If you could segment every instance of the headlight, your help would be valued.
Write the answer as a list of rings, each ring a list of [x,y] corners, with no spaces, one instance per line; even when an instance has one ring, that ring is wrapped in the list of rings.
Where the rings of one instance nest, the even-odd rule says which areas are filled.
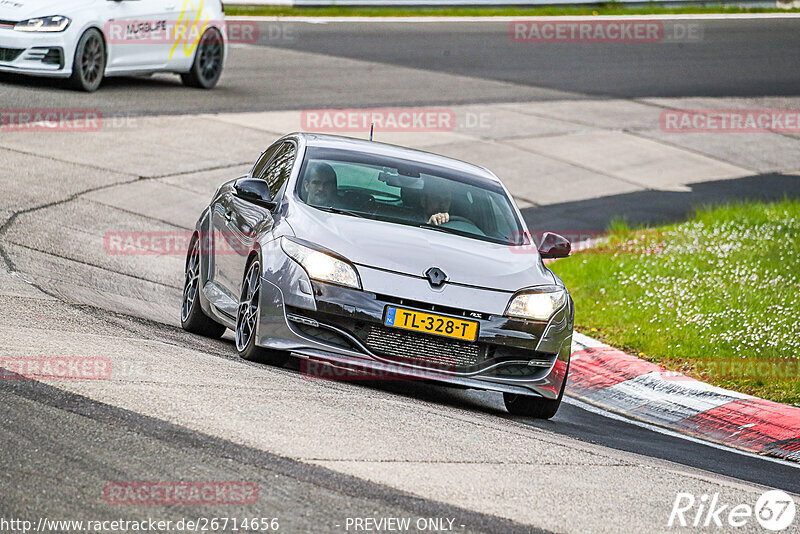
[[[531,289],[517,295],[511,300],[504,315],[544,321],[547,320],[566,303],[567,296],[566,292],[563,288],[555,286],[547,286],[547,287]]]
[[[312,279],[323,281],[345,286],[362,289],[355,268],[348,263],[330,255],[295,242],[285,237],[281,237],[281,246],[285,253],[301,265]]]
[[[14,30],[32,32],[60,32],[65,30],[69,25],[71,21],[68,17],[57,15],[30,19],[19,22],[14,26]]]

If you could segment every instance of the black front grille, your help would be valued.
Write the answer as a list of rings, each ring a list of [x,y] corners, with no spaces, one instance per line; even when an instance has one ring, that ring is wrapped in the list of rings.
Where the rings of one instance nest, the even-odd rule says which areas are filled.
[[[25,49],[5,48],[0,48],[0,61],[9,62],[14,61]]]
[[[509,369],[488,373],[500,377],[535,377],[547,372],[557,358],[556,354],[542,353],[529,348],[480,342],[468,342],[450,338],[392,328],[377,323],[358,320],[333,314],[316,312],[287,306],[286,311],[293,329],[320,342],[362,352],[362,346],[383,359],[425,367],[432,370],[472,373],[500,363]],[[341,330],[349,335],[338,334],[333,328]],[[359,342],[347,340],[350,335]]]
[[[388,358],[424,366],[433,367],[440,370],[448,370],[457,371],[476,366],[482,359],[482,350],[479,344],[402,331],[374,325],[368,325],[362,339],[368,348],[379,355]]]

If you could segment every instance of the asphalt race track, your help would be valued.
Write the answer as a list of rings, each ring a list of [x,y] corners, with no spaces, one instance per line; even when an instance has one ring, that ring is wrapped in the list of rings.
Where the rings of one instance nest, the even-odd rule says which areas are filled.
[[[304,379],[294,364],[279,369],[238,359],[229,333],[219,342],[187,334],[178,327],[183,255],[113,256],[102,249],[103,234],[111,230],[186,230],[219,183],[244,172],[262,149],[297,122],[298,111],[306,108],[457,105],[457,113],[489,113],[494,121],[490,129],[394,139],[499,169],[532,228],[600,228],[621,212],[634,222],[681,220],[695,204],[734,199],[800,196],[800,134],[770,134],[719,140],[709,137],[677,138],[657,131],[658,113],[678,107],[797,108],[800,103],[800,19],[702,20],[702,40],[646,45],[535,45],[510,42],[507,23],[342,23],[262,22],[259,42],[233,47],[219,88],[209,92],[184,89],[175,76],[111,79],[94,95],[72,92],[56,81],[0,74],[2,108],[94,108],[106,115],[132,118],[128,126],[87,133],[0,132],[0,356],[105,355],[115,364],[112,379],[101,383],[0,380],[0,518],[123,519],[239,516],[280,517],[282,532],[348,532],[348,517],[452,518],[455,532],[663,532],[676,492],[718,493],[729,503],[752,503],[769,487],[800,495],[799,467],[661,433],[587,408],[568,398],[552,421],[530,421],[508,416],[498,395],[442,388],[423,383],[345,383]],[[251,481],[260,488],[257,505],[207,506],[120,506],[102,498],[108,481],[207,480]],[[635,179],[604,159],[559,152],[572,135],[604,148],[624,140],[657,153],[663,169],[676,158],[692,159],[685,176],[656,183]],[[563,187],[550,197],[531,186],[530,167],[546,158]]]
[[[793,56],[800,48],[796,20],[731,20],[725,21],[684,19],[670,22],[687,31],[696,28],[691,38],[677,39],[683,33],[676,28],[676,42],[643,44],[523,43],[510,41],[508,22],[477,24],[453,23],[438,25],[436,31],[430,32],[430,24],[319,24],[303,26],[296,31],[297,38],[275,46],[308,52],[324,51],[330,55],[440,72],[600,97],[623,98],[696,96],[795,96],[800,79]],[[261,31],[262,39],[270,40],[270,31]],[[273,31],[273,41],[280,35]]]
[[[796,96],[800,81],[796,60],[800,52],[799,20],[762,19],[733,21],[686,21],[682,24],[701,24],[702,39],[697,42],[584,44],[535,44],[510,42],[508,22],[466,23],[340,23],[260,22],[257,41],[233,51],[220,86],[212,94],[196,90],[189,100],[176,76],[158,75],[148,78],[107,79],[103,91],[91,97],[91,105],[109,114],[195,113],[359,106],[422,105],[529,100],[556,100],[568,98],[721,97]],[[60,82],[0,74],[0,102],[28,107],[79,106],[87,102],[85,95],[62,91]]]

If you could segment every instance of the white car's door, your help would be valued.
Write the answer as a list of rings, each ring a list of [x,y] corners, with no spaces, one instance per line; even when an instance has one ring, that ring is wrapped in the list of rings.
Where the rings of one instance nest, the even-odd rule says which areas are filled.
[[[109,48],[108,70],[113,71],[158,70],[166,67],[174,40],[173,32],[179,0],[118,0],[107,2],[109,20],[105,27]]]
[[[211,19],[212,13],[210,9],[209,2],[201,0],[176,0],[177,7],[173,13],[174,17],[173,21],[175,29],[173,42],[170,49],[169,58],[169,70],[186,71],[191,67],[198,44],[205,30],[210,26],[218,26],[221,21]]]

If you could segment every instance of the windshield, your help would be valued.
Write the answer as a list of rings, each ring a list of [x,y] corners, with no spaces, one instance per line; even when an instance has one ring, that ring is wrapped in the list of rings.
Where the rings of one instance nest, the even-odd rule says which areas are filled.
[[[519,245],[524,243],[524,234],[510,200],[501,186],[475,176],[467,175],[446,168],[425,165],[410,161],[358,152],[312,147],[307,150],[295,193],[307,204],[323,210],[399,224],[412,225],[498,243]]]

